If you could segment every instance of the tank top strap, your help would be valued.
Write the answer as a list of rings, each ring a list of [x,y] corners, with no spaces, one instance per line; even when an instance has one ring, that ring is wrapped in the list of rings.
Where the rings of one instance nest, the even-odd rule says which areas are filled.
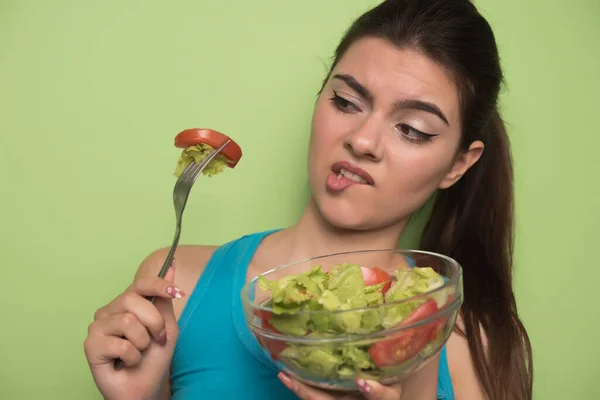
[[[440,356],[438,373],[438,377],[437,400],[455,400],[452,382],[449,369],[447,356],[446,345],[441,349]]]

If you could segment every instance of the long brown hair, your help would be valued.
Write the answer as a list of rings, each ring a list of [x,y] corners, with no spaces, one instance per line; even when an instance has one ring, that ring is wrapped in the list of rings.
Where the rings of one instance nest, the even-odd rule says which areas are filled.
[[[485,149],[479,161],[453,186],[436,194],[433,208],[421,239],[421,248],[447,255],[457,260],[463,267],[465,297],[461,312],[464,322],[464,331],[457,326],[456,331],[467,338],[476,372],[489,399],[497,400],[528,400],[532,398],[533,369],[531,344],[525,329],[518,316],[512,284],[514,225],[513,173],[509,141],[504,124],[497,109],[498,96],[503,78],[496,42],[491,27],[469,0],[386,0],[358,18],[344,35],[336,50],[332,70],[351,44],[364,37],[382,38],[399,47],[416,49],[444,67],[454,79],[460,94],[462,129],[462,149],[466,150],[474,140],[484,141]],[[485,332],[487,343],[485,349],[480,328]]]

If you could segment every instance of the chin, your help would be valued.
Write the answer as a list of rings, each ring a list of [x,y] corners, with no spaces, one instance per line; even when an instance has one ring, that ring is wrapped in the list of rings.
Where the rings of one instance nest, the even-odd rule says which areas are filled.
[[[365,213],[365,207],[359,207],[341,199],[336,199],[328,198],[315,201],[321,215],[325,221],[336,228],[346,230],[367,230],[376,228],[373,224],[374,219]]]

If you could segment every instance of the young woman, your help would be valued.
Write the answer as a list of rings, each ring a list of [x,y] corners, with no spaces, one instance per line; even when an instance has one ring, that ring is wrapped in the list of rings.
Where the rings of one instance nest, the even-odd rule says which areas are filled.
[[[450,256],[463,265],[465,298],[456,329],[436,361],[419,371],[400,386],[385,387],[373,382],[357,382],[366,399],[492,399],[523,400],[532,398],[531,347],[518,315],[512,288],[513,210],[512,170],[508,139],[496,105],[502,77],[495,38],[489,25],[469,0],[387,0],[360,17],[349,29],[336,50],[334,62],[319,94],[312,119],[308,163],[311,197],[299,221],[286,229],[250,234],[220,247],[181,246],[174,264],[163,281],[155,276],[167,253],[164,249],[151,254],[140,266],[133,284],[107,305],[97,311],[84,347],[96,385],[106,399],[292,399],[331,399],[333,395],[307,387],[272,369],[261,357],[257,345],[243,321],[239,291],[244,283],[268,267],[333,252],[395,247],[408,220],[433,196],[434,208],[422,238],[421,248]],[[125,368],[114,370],[115,358],[124,360]],[[154,305],[142,296],[159,296]]]

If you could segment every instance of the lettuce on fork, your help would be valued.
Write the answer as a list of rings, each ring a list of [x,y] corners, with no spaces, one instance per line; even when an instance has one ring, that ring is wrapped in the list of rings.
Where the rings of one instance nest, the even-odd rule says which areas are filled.
[[[190,146],[184,149],[178,160],[174,175],[179,177],[186,167],[193,162],[197,164],[203,161],[213,149],[212,147],[203,143],[201,143],[196,145]],[[202,172],[203,175],[210,177],[222,172],[226,168],[228,160],[224,155],[220,154],[210,162]]]

